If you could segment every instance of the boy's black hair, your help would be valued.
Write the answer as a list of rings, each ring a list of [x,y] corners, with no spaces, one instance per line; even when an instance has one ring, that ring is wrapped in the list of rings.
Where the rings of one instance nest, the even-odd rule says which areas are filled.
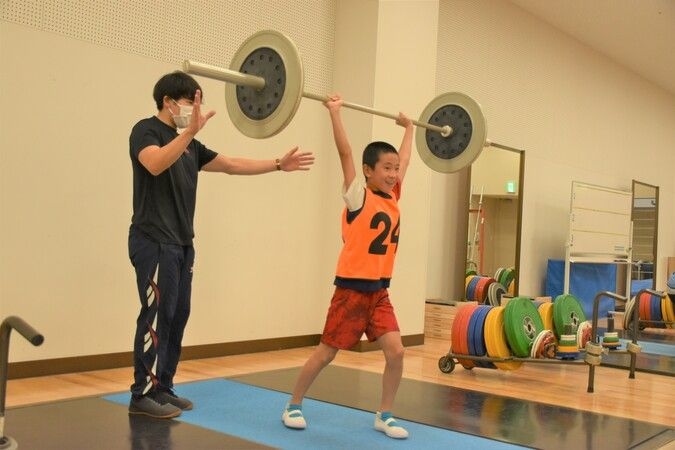
[[[178,70],[161,77],[154,86],[153,95],[158,110],[162,110],[164,95],[176,100],[182,98],[186,98],[193,101],[195,96],[196,90],[201,90],[201,87],[195,79],[187,73]],[[202,89],[202,100],[204,98]]]
[[[374,169],[376,164],[380,157],[380,154],[385,153],[398,153],[396,149],[390,144],[386,142],[380,141],[376,141],[371,143],[366,146],[363,152],[362,159],[362,164],[368,165],[372,169]]]

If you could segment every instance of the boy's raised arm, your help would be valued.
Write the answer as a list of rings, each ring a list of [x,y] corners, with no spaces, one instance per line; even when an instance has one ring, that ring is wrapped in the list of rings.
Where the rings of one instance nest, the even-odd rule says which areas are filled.
[[[338,151],[344,178],[344,190],[350,186],[356,175],[351,146],[348,140],[341,118],[340,111],[343,101],[339,95],[335,94],[329,96],[329,100],[323,104],[328,108],[332,125],[334,140]]]
[[[410,162],[412,148],[413,126],[412,120],[407,117],[403,113],[399,113],[399,117],[396,121],[397,124],[405,128],[404,135],[400,147],[398,151],[399,155],[399,163],[400,161],[398,179],[401,184],[403,180]]]

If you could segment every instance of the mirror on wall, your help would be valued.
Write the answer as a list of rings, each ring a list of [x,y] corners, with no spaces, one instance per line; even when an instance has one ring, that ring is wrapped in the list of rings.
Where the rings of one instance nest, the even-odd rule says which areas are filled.
[[[632,248],[631,281],[631,296],[636,294],[641,289],[656,289],[655,276],[656,272],[658,227],[658,207],[659,187],[638,181],[632,180],[632,194],[633,200],[631,218],[633,225]]]
[[[493,145],[485,148],[471,166],[469,178],[469,195],[468,228],[466,274],[476,274],[483,277],[492,277],[501,283],[510,295],[517,295],[520,252],[520,232],[521,228],[524,156],[524,151],[503,146],[498,147]],[[472,297],[469,288],[464,294],[467,300],[479,300]]]

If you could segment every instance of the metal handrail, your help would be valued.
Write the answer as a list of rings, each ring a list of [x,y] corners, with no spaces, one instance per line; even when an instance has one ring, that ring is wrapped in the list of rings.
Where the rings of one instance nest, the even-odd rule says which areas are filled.
[[[6,448],[6,444],[9,444],[14,440],[4,435],[4,427],[5,407],[6,389],[8,370],[8,360],[10,336],[11,330],[14,329],[33,345],[38,346],[44,342],[44,336],[37,331],[22,319],[16,316],[8,316],[0,325],[0,448]]]

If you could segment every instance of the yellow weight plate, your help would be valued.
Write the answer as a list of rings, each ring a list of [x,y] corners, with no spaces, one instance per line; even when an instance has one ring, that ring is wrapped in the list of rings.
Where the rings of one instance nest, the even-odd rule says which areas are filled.
[[[662,307],[664,310],[664,321],[671,322],[675,322],[675,312],[673,307],[673,303],[672,299],[668,296],[667,296],[662,299]],[[666,326],[669,328],[675,328],[675,324],[671,323]]]
[[[553,302],[545,302],[538,307],[538,311],[542,320],[544,324],[544,329],[554,331],[553,312]]]
[[[484,331],[485,342],[488,356],[495,358],[507,358],[512,356],[507,340],[504,328],[504,311],[505,307],[501,306],[495,306],[490,311],[485,318]],[[517,369],[521,366],[522,362],[518,361],[510,361],[508,362],[495,362],[494,365],[503,370],[513,370]]]

